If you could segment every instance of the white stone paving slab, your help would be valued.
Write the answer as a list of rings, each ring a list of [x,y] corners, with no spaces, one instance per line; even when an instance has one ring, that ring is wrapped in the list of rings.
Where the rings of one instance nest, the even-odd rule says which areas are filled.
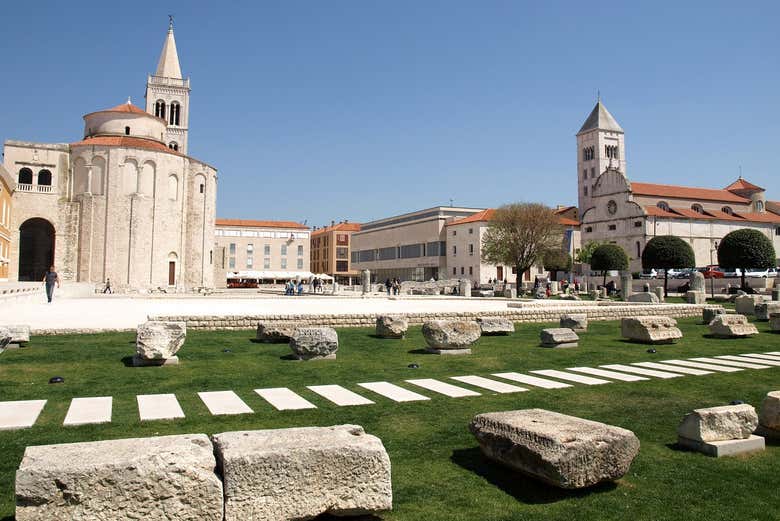
[[[264,389],[255,389],[254,391],[278,410],[296,410],[317,408],[317,406],[287,388],[266,388]]]
[[[597,385],[613,383],[609,381],[601,379],[555,370],[534,370],[529,372],[554,378],[558,378],[562,380],[571,381],[588,385]]]
[[[621,373],[604,369],[585,367],[573,367],[566,370],[577,372],[623,381],[631,382],[648,380],[648,379],[640,376],[629,374]]]
[[[413,401],[430,400],[430,398],[388,382],[367,382],[363,383],[358,383],[358,385],[373,392],[397,402],[406,402]]]
[[[63,425],[77,425],[107,423],[111,421],[112,409],[112,397],[89,397],[85,398],[73,398],[65,418]]]
[[[780,360],[780,355],[761,354],[757,353],[751,353],[747,354],[739,355],[741,356],[760,359],[773,360]]]
[[[312,391],[324,397],[337,405],[342,406],[364,405],[373,404],[374,402],[345,388],[338,385],[318,385],[316,386],[306,386]]]
[[[671,371],[691,375],[702,375],[713,374],[712,371],[708,371],[689,367],[677,366],[653,362],[641,362],[637,363],[633,363],[630,365],[645,367],[652,369],[656,369],[664,371]]]
[[[168,419],[184,418],[185,416],[175,395],[173,394],[154,394],[152,395],[138,395],[137,400],[139,411],[140,421]]]
[[[780,351],[776,352],[768,352],[764,354],[775,355],[779,355],[780,357]]]
[[[46,400],[24,400],[22,401],[12,401],[0,402],[0,430],[8,430],[26,428],[33,426],[46,403]]]
[[[467,389],[433,379],[414,379],[405,381],[418,386],[447,396],[457,398],[457,397],[478,396],[481,394],[480,393]]]
[[[693,358],[690,360],[713,364],[730,366],[746,368],[751,369],[767,369],[771,367],[767,365],[761,365],[753,363],[742,362],[738,361],[726,360],[715,358]]]
[[[527,391],[528,389],[478,376],[470,375],[462,376],[451,377],[451,379],[464,383],[496,392],[501,393],[510,393]]]
[[[209,392],[198,392],[197,394],[209,410],[212,415],[230,415],[252,413],[254,412],[234,391],[211,391]]]
[[[689,367],[721,372],[734,372],[741,371],[744,369],[733,367],[729,367],[721,365],[710,364],[698,362],[694,362],[687,360],[662,360],[661,363],[668,364],[676,366]]]
[[[505,373],[496,373],[492,375],[501,378],[546,389],[556,389],[572,387],[570,384],[565,383],[541,378],[530,375],[527,375],[515,372],[509,372]]]
[[[736,361],[751,363],[758,363],[764,365],[776,366],[780,366],[780,360],[761,359],[757,359],[749,357],[733,355],[721,355],[714,358]]]
[[[620,364],[610,364],[601,366],[605,368],[648,376],[664,379],[674,378],[684,376],[683,374],[647,369]]]

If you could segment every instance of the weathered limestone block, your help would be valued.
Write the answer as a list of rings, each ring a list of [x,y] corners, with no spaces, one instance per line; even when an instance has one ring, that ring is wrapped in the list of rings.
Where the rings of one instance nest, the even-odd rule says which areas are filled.
[[[660,303],[663,303],[665,300],[664,288],[662,286],[658,286],[654,288],[654,291]]]
[[[324,513],[340,516],[368,514],[392,509],[391,464],[381,439],[365,433],[362,427],[354,425],[233,432],[213,435],[213,440],[223,472],[225,500],[225,521],[243,521],[253,519],[295,520],[310,519]]]
[[[7,328],[10,332],[11,338],[10,344],[16,344],[20,346],[25,346],[30,340],[30,325],[8,325],[3,327]]]
[[[478,440],[482,451],[487,457],[547,483],[565,489],[577,489],[591,486],[601,482],[615,480],[625,475],[638,452],[640,444],[633,432],[614,426],[540,409],[528,409],[477,415],[470,424],[470,430]]]
[[[577,347],[579,338],[577,334],[572,330],[568,328],[551,328],[547,329],[543,329],[540,334],[542,347],[559,348]]]
[[[559,324],[561,328],[568,328],[576,332],[582,332],[587,331],[588,325],[588,319],[587,314],[565,314],[560,317]]]
[[[10,330],[6,327],[0,326],[0,349],[3,349],[11,342],[12,338]]]
[[[722,307],[707,307],[702,310],[702,320],[704,324],[708,324],[717,316],[722,314],[726,314],[726,310]]]
[[[302,327],[296,329],[290,339],[289,345],[295,356],[300,360],[321,359],[335,359],[338,348],[338,336],[335,330],[329,327]]]
[[[223,520],[223,489],[221,481],[215,472],[216,463],[211,442],[205,434],[194,434],[27,447],[16,475],[16,521],[144,519],[149,520]]]
[[[703,291],[695,291],[691,290],[686,292],[685,297],[686,302],[690,304],[706,304],[706,293]]]
[[[773,331],[780,331],[780,313],[770,313],[769,319],[770,329]]]
[[[780,391],[772,391],[767,394],[762,403],[759,418],[759,424],[763,427],[775,431],[780,435]]]
[[[736,314],[723,314],[717,316],[710,322],[708,326],[712,335],[719,338],[734,338],[751,336],[759,333],[755,325],[749,322],[744,315]]]
[[[769,321],[771,313],[780,313],[780,302],[768,301],[770,302],[762,302],[755,305],[754,312],[756,320],[765,321]]]
[[[673,343],[682,338],[682,334],[674,318],[663,316],[641,316],[639,317],[626,317],[621,319],[621,332],[622,336],[636,342],[655,344],[666,344]]]
[[[404,337],[408,329],[408,320],[402,316],[384,315],[376,317],[376,335],[382,338],[390,338],[399,339]]]
[[[637,292],[639,293],[634,293],[628,297],[627,302],[653,303],[658,304],[659,302],[658,298],[655,293],[649,292]]]
[[[257,326],[256,340],[268,343],[288,343],[296,328],[295,323],[277,324],[279,323],[269,324],[260,322]]]
[[[447,351],[456,352],[459,354],[466,354],[470,353],[470,346],[480,338],[481,334],[481,330],[480,326],[476,321],[462,320],[434,320],[423,323],[422,332],[430,351],[439,354],[448,354]]]
[[[517,290],[514,288],[506,288],[503,293],[504,298],[514,299],[517,298]]]
[[[486,336],[507,335],[515,332],[515,327],[513,322],[507,319],[490,317],[481,317],[476,319],[481,329],[481,334]]]
[[[734,299],[735,305],[736,313],[743,315],[753,315],[755,311],[755,306],[763,301],[762,297],[758,295],[746,295],[739,295]]]
[[[179,360],[175,355],[184,343],[186,336],[186,322],[178,322],[148,321],[138,326],[137,330],[135,364],[139,365],[175,363]]]
[[[691,440],[706,442],[719,441],[748,438],[758,425],[758,417],[753,406],[745,404],[697,409],[686,415],[677,429],[678,436]]]
[[[690,290],[704,293],[706,292],[705,279],[703,274],[698,271],[694,271],[689,278],[689,284]]]
[[[470,280],[466,279],[459,282],[458,291],[460,296],[467,297],[472,297],[472,285]]]

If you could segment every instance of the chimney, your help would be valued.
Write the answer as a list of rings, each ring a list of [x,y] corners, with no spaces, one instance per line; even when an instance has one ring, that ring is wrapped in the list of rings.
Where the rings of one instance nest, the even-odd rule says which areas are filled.
[[[335,220],[332,220],[331,222],[331,226],[335,226]]]
[[[345,224],[348,223],[348,219],[345,219],[344,222]]]

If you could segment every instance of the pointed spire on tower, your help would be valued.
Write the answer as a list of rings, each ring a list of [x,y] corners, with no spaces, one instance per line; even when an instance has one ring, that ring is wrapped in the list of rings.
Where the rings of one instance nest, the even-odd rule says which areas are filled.
[[[581,133],[590,130],[597,129],[618,132],[624,132],[622,128],[601,101],[600,92],[599,90],[597,102],[589,116],[581,128],[578,133]]]
[[[182,75],[174,36],[173,25],[173,16],[169,14],[169,26],[166,38],[158,64],[155,76],[182,79]]]

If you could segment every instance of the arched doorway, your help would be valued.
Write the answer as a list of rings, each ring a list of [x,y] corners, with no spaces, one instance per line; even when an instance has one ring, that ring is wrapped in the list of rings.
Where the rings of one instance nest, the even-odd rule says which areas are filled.
[[[25,221],[20,228],[19,255],[19,264],[18,281],[41,281],[46,271],[54,262],[55,236],[55,230],[50,222],[41,218],[32,218]]]

